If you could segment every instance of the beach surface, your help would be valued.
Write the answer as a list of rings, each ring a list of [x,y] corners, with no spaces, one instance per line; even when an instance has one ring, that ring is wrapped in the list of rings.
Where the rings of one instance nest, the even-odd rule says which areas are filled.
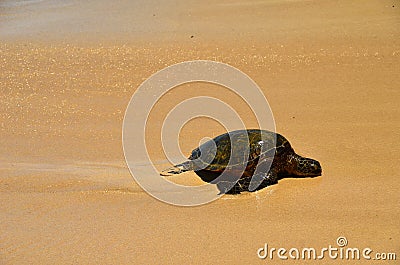
[[[156,1],[1,1],[0,9],[0,264],[311,264],[318,261],[306,259],[281,260],[276,253],[261,260],[256,252],[267,244],[269,248],[314,248],[319,251],[330,246],[338,248],[337,237],[347,237],[347,247],[373,250],[368,261],[334,259],[325,254],[322,264],[396,264],[400,258],[400,183],[399,179],[400,125],[400,3],[396,1],[331,1],[295,0],[277,1],[167,1],[160,3]],[[297,153],[320,160],[323,170],[322,177],[301,179],[282,179],[279,183],[256,192],[225,196],[213,202],[197,207],[180,207],[164,203],[150,196],[134,181],[125,162],[122,141],[122,125],[125,111],[130,99],[141,83],[156,72],[170,65],[188,60],[213,60],[229,64],[239,69],[255,81],[263,91],[273,112],[277,131],[288,138]],[[146,131],[146,144],[149,155],[159,170],[168,167],[160,137],[162,124],[168,112],[181,101],[198,96],[208,96],[220,99],[232,105],[250,129],[258,126],[250,109],[239,96],[218,85],[194,83],[179,86],[165,95],[151,112]],[[182,151],[187,157],[203,137],[214,137],[225,132],[220,123],[206,118],[197,118],[188,122],[177,137]],[[172,178],[174,182],[189,185],[201,185],[202,181],[194,172],[187,172]],[[376,253],[397,253],[397,261],[374,260]]]

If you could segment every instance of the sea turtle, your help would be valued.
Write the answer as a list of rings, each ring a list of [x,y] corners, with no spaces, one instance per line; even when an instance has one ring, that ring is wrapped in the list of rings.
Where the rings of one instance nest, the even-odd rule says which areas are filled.
[[[161,172],[160,175],[167,176],[193,170],[201,177],[208,174],[216,176],[210,183],[216,183],[221,193],[239,193],[243,191],[253,191],[277,183],[279,179],[290,176],[297,177],[313,177],[321,175],[322,171],[319,161],[297,155],[286,138],[279,134],[265,130],[249,129],[251,130],[239,130],[226,133],[206,142],[193,150],[187,161],[176,165]]]

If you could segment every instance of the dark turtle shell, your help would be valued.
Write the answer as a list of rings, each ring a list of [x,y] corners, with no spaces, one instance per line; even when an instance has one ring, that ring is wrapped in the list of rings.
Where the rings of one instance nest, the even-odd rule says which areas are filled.
[[[262,162],[267,162],[269,168],[275,156],[280,156],[283,152],[292,150],[288,141],[281,135],[270,131],[253,129],[254,130],[239,130],[226,133],[206,142],[193,150],[189,159],[195,162],[197,169],[215,172],[221,172],[227,170],[235,171],[235,168],[242,168],[243,176],[252,176],[262,156]]]

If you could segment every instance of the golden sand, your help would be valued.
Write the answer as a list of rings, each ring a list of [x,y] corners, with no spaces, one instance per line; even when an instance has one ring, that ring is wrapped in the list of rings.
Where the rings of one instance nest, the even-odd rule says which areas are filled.
[[[399,169],[399,106],[400,69],[399,13],[395,1],[368,1],[363,3],[318,1],[222,2],[218,4],[188,2],[172,8],[147,6],[143,16],[131,17],[124,8],[130,1],[121,1],[121,6],[109,7],[99,4],[86,17],[81,9],[78,18],[60,32],[57,27],[64,21],[56,21],[49,27],[27,25],[12,29],[23,20],[14,7],[0,10],[1,35],[0,50],[0,222],[0,264],[262,264],[281,261],[260,260],[256,251],[266,243],[275,247],[321,248],[336,244],[338,236],[346,236],[350,247],[368,247],[378,252],[400,252]],[[228,63],[249,75],[261,87],[271,106],[278,131],[288,138],[297,152],[319,160],[324,168],[322,177],[311,179],[285,179],[258,192],[229,195],[209,204],[190,208],[171,206],[149,196],[134,182],[125,164],[121,140],[122,123],[126,106],[139,84],[155,72],[171,64],[193,59],[208,59]],[[161,101],[150,117],[147,145],[151,158],[157,162],[165,159],[159,137],[162,120],[173,105],[187,98],[203,94],[222,99],[235,106],[250,128],[256,125],[249,108],[234,94],[216,86],[193,84],[176,88]],[[213,137],[224,132],[220,125],[207,119],[196,119],[181,130],[180,146],[187,156],[204,136]],[[202,182],[192,171],[176,177],[176,181],[195,185]],[[134,19],[147,25],[147,32],[126,26],[125,31],[118,25],[127,25]],[[95,18],[104,14],[108,10],[105,21],[111,23],[109,27],[97,29]],[[55,10],[67,16],[78,7],[72,6]],[[36,11],[30,6],[24,8],[36,16],[54,9]],[[75,23],[84,23],[85,34],[76,32]],[[323,264],[340,264],[345,261],[324,259]],[[310,261],[298,260],[281,262],[309,265]],[[159,21],[149,23],[154,14]]]

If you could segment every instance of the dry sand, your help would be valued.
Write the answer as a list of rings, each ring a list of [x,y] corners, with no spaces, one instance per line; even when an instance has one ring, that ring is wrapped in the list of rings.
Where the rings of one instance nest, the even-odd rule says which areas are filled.
[[[258,259],[256,251],[267,243],[272,247],[296,248],[336,246],[336,237],[347,236],[349,247],[370,248],[377,252],[395,252],[400,259],[399,130],[400,70],[400,3],[396,1],[272,1],[191,1],[162,4],[152,1],[120,1],[108,4],[104,1],[5,1],[0,4],[0,236],[0,264],[260,264],[273,263],[310,264],[314,261]],[[124,162],[121,139],[123,114],[130,98],[140,83],[156,71],[174,63],[195,59],[209,59],[228,63],[240,69],[256,81],[266,95],[275,116],[277,131],[286,136],[299,153],[320,160],[324,176],[312,179],[286,179],[259,192],[229,195],[203,206],[186,208],[168,205],[152,198],[134,182]],[[233,94],[220,87],[194,84],[182,86],[171,92],[154,111],[149,122],[148,149],[153,161],[164,160],[159,138],[161,122],[167,111],[180,100],[198,95],[208,95],[221,98],[235,106],[250,128],[256,125],[247,107]],[[220,125],[207,119],[197,119],[187,124],[181,132],[180,143],[183,153],[188,154],[204,136],[212,137],[224,132]],[[176,179],[191,184],[202,183],[194,173],[184,173]],[[356,261],[332,260],[326,257],[322,264],[361,264]],[[376,264],[395,264],[399,261],[375,261]]]

